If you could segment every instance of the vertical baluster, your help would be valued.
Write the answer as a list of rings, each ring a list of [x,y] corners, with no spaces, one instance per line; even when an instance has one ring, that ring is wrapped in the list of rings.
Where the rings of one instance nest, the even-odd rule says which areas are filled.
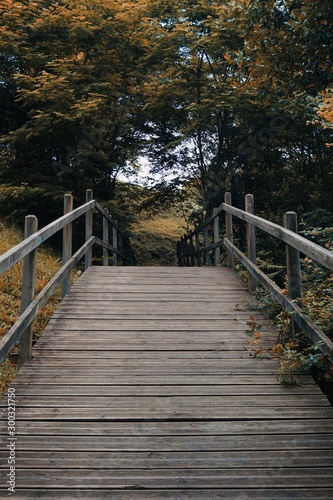
[[[286,244],[286,257],[287,265],[288,287],[288,294],[291,299],[297,299],[302,297],[302,284],[301,275],[300,256],[300,252],[296,249],[290,245]],[[298,228],[297,213],[289,211],[285,213],[284,218],[284,224],[286,228],[298,234]],[[295,339],[295,334],[299,329],[292,317],[291,322],[291,331],[293,339]]]
[[[107,218],[103,216],[103,239],[104,243],[109,243],[109,223]],[[109,252],[107,248],[103,248],[103,266],[108,266],[109,260]],[[107,208],[105,208],[104,211],[106,215],[109,215],[109,212]]]
[[[65,265],[68,260],[72,257],[72,223],[68,223],[63,230],[63,240],[62,261],[62,265]],[[67,214],[73,210],[73,196],[70,194],[65,194],[64,199],[64,214]],[[64,279],[62,285],[62,300],[69,292],[70,288],[71,276],[70,271]]]
[[[233,243],[233,226],[232,215],[226,211],[225,215],[226,235],[226,236],[228,240],[232,243]],[[228,249],[227,254],[227,260],[228,266],[230,269],[234,269],[234,257],[232,253]],[[232,205],[231,194],[232,193],[226,192],[225,195],[225,204],[230,205]]]
[[[35,289],[36,259],[36,248],[23,258],[23,273],[22,280],[21,303],[21,314],[24,312],[34,299]],[[18,364],[20,368],[26,361],[31,360],[32,354],[33,323],[33,321],[22,335],[19,344],[19,351]],[[33,215],[28,215],[25,219],[25,226],[24,237],[27,238],[36,232],[38,228],[38,219]]]
[[[86,214],[86,220],[85,237],[85,241],[87,241],[92,237],[93,233],[93,211],[91,208]],[[92,249],[90,248],[87,252],[85,256],[85,269],[87,270],[92,264]],[[93,192],[90,188],[86,192],[86,202],[92,201],[93,199]]]
[[[216,243],[221,240],[220,239],[220,224],[219,215],[217,215],[218,209],[214,207],[213,214],[214,216],[215,214],[214,225],[214,243]],[[216,247],[218,248],[215,248],[215,266],[220,266],[220,247]]]
[[[248,258],[256,265],[256,244],[255,227],[252,223],[247,223],[246,227],[247,241],[247,246]],[[254,214],[254,198],[252,194],[247,194],[245,198],[245,211],[251,214]],[[252,276],[250,272],[248,274],[248,288],[250,292],[255,292],[257,285],[257,280]]]
[[[207,225],[204,229],[204,245],[206,249],[209,245],[209,229]],[[206,266],[210,266],[210,253],[209,251],[205,251],[205,264]]]
[[[118,232],[116,228],[114,226],[113,229],[113,242],[112,244],[113,246],[117,251],[118,247]],[[118,262],[118,256],[116,252],[113,252],[113,266],[117,266]],[[117,224],[117,221],[114,222]]]
[[[200,242],[200,236],[199,232],[196,232],[195,236],[196,246],[196,254],[197,266],[200,267],[201,267],[201,256],[200,249],[201,251]]]

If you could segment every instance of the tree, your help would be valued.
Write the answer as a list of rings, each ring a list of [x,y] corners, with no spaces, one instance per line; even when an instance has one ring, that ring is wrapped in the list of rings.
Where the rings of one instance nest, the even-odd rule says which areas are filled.
[[[2,154],[1,176],[4,181],[13,183],[28,182],[32,186],[56,181],[65,189],[81,195],[87,187],[92,187],[100,198],[108,199],[112,194],[115,180],[119,172],[128,168],[131,161],[140,151],[141,134],[139,125],[142,121],[141,111],[143,104],[142,85],[146,47],[143,28],[141,4],[120,4],[116,1],[96,0],[79,2],[72,0],[55,3],[43,0],[38,0],[33,3],[26,1],[1,2],[1,40],[0,52],[2,60],[2,99],[8,99],[7,113],[2,124]]]
[[[15,185],[28,182],[29,188],[58,185],[59,191],[70,190],[79,195],[91,186],[99,198],[109,199],[113,194],[116,175],[134,165],[140,153],[148,156],[152,165],[152,174],[161,177],[160,188],[166,201],[182,193],[179,187],[186,185],[186,193],[199,192],[202,210],[208,214],[222,201],[225,190],[231,190],[236,203],[241,204],[245,192],[256,193],[260,210],[273,210],[272,193],[278,198],[307,211],[319,204],[331,209],[332,176],[331,172],[332,150],[325,146],[331,142],[331,130],[320,125],[324,119],[329,125],[331,94],[331,6],[329,1],[233,0],[217,1],[189,0],[178,2],[155,0],[119,3],[115,0],[70,0],[53,3],[48,0],[0,2],[0,102],[4,110],[0,124],[0,181]],[[301,181],[303,193],[296,187]]]
[[[324,144],[330,140],[330,132],[321,129],[316,122],[316,110],[319,94],[328,82],[327,46],[317,65],[311,62],[310,51],[316,53],[323,37],[329,35],[322,30],[320,37],[314,28],[315,14],[310,2],[303,2],[304,10],[308,9],[309,19],[304,19],[306,13],[298,12],[295,2],[284,3],[269,0],[252,2],[240,0],[221,2],[182,2],[171,5],[153,2],[152,21],[154,27],[153,36],[159,41],[155,46],[155,57],[161,61],[151,73],[150,87],[152,98],[148,102],[152,144],[149,154],[153,164],[153,173],[174,174],[175,184],[195,179],[201,191],[203,208],[208,213],[223,200],[223,191],[231,189],[236,203],[243,203],[243,195],[247,192],[258,193],[260,209],[273,210],[272,192],[286,204],[306,210],[318,204],[333,206],[328,193],[332,186],[331,171],[331,153]],[[308,22],[310,30],[314,30],[313,47],[308,46],[305,36],[300,37],[301,31]],[[320,26],[327,26],[329,9],[326,2],[326,14],[320,14]],[[295,11],[295,22],[290,21],[290,11]],[[287,49],[296,46],[294,54]],[[304,194],[298,189],[301,182]]]
[[[248,2],[239,0],[232,3],[236,6],[231,15],[232,22],[235,28],[244,32],[244,48],[242,56],[242,64],[247,68],[252,85],[256,84],[259,93],[263,93],[271,99],[273,93],[286,100],[292,108],[310,104],[330,126],[332,122],[331,106],[333,73],[332,72],[333,54],[332,50],[333,34],[332,20],[333,16],[333,3],[329,0],[255,0]],[[267,94],[269,87],[273,92]],[[241,9],[243,15],[238,15]]]
[[[164,175],[176,174],[176,181],[182,183],[190,178],[201,192],[202,200],[205,207],[209,205],[216,185],[228,183],[231,154],[235,137],[235,117],[239,111],[240,99],[234,92],[235,82],[241,78],[236,66],[230,60],[229,53],[238,51],[241,45],[241,40],[238,34],[225,29],[224,20],[220,13],[220,6],[215,2],[200,2],[187,1],[170,5],[163,2],[153,2],[151,17],[151,35],[156,41],[151,63],[156,65],[150,68],[149,93],[152,97],[148,99],[146,107],[149,112],[151,146],[147,152],[154,166],[152,172]]]

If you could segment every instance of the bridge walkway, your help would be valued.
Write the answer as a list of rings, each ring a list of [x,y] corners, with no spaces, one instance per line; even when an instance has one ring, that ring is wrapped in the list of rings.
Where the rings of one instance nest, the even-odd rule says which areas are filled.
[[[15,498],[75,499],[94,498],[128,500],[303,499],[333,499],[333,431],[332,408],[312,379],[299,374],[297,386],[281,385],[276,377],[277,363],[274,359],[253,357],[247,332],[249,320],[260,326],[263,345],[270,346],[277,337],[277,331],[261,311],[254,307],[252,298],[233,272],[224,268],[91,267],[76,283],[55,314],[34,349],[33,359],[23,366],[12,386],[16,395],[16,427]],[[9,438],[6,426],[6,400],[2,400],[0,496],[5,494],[8,470]]]

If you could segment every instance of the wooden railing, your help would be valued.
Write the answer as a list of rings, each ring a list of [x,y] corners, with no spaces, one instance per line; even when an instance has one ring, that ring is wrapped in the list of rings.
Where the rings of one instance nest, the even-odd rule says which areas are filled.
[[[291,314],[292,330],[297,326],[302,329],[327,358],[333,363],[333,342],[313,322],[302,310],[296,301],[302,297],[302,286],[300,260],[300,252],[333,272],[333,253],[326,249],[306,239],[298,234],[297,216],[295,212],[287,212],[284,219],[285,227],[276,224],[254,215],[253,195],[245,196],[245,211],[232,206],[230,193],[226,193],[224,203],[214,209],[213,214],[201,225],[182,237],[178,245],[178,262],[180,266],[209,265],[213,264],[219,267],[221,260],[221,248],[225,247],[227,251],[227,266],[233,270],[235,257],[247,269],[249,291],[254,292],[258,282],[265,287],[284,310]],[[288,295],[282,292],[281,288],[264,273],[256,264],[256,243],[255,228],[260,229],[282,241],[286,244],[286,260],[288,283]],[[246,237],[247,255],[234,245],[233,217],[236,217],[246,223]],[[224,214],[225,228],[225,236],[221,238],[220,233],[220,216]],[[213,233],[213,242],[210,243],[211,237],[210,233]]]
[[[36,217],[32,215],[27,216],[25,222],[25,239],[0,257],[0,275],[23,259],[23,267],[21,305],[21,315],[17,321],[0,341],[0,363],[4,360],[16,343],[19,342],[19,367],[32,356],[32,326],[34,318],[45,303],[51,296],[57,287],[62,283],[62,299],[70,290],[71,271],[84,256],[86,269],[92,265],[92,249],[95,244],[103,248],[103,265],[109,265],[109,252],[112,252],[112,265],[118,265],[118,256],[122,259],[123,264],[135,264],[135,258],[130,248],[124,248],[128,239],[117,223],[112,219],[107,210],[102,208],[100,204],[93,198],[92,190],[87,190],[85,204],[73,210],[73,195],[65,195],[64,204],[64,215],[38,231],[38,222]],[[36,249],[44,242],[60,230],[63,230],[63,240],[62,267],[36,297],[34,288],[36,264]],[[72,223],[85,214],[85,242],[72,256]],[[103,240],[93,234],[93,218],[94,209],[103,216]],[[112,226],[112,246],[109,242],[109,226]]]

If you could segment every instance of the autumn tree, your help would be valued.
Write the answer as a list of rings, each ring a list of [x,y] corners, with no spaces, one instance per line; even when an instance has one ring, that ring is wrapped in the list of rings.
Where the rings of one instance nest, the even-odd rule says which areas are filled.
[[[190,179],[201,192],[204,205],[208,205],[213,185],[227,182],[230,156],[230,148],[233,138],[235,108],[238,106],[237,97],[233,91],[233,81],[240,78],[236,68],[230,62],[228,58],[229,52],[239,50],[240,43],[239,36],[226,29],[219,14],[219,5],[215,2],[191,2],[187,1],[179,3],[151,2],[151,27],[150,34],[156,40],[151,57],[152,65],[148,84],[150,97],[146,106],[149,111],[149,118],[151,146],[148,153],[154,166],[152,173],[171,175],[181,183]]]
[[[133,4],[102,0],[82,1],[71,0],[54,3],[43,0],[33,2],[15,1],[11,3],[1,1],[1,77],[2,85],[1,100],[6,102],[4,119],[2,125],[2,147],[1,176],[4,181],[13,183],[28,182],[31,186],[43,184],[59,184],[62,189],[70,189],[77,193],[82,193],[86,187],[92,187],[100,198],[108,199],[112,194],[115,180],[119,172],[127,169],[140,150],[143,97],[141,88],[144,72],[143,58],[147,49],[145,42],[140,3]]]
[[[265,157],[271,162],[273,169],[269,178],[275,187],[273,191],[276,196],[275,200],[294,209],[302,211],[312,209],[319,205],[333,210],[330,194],[333,186],[332,173],[332,152],[328,147],[332,140],[330,119],[330,91],[332,83],[332,42],[333,34],[331,21],[333,12],[333,6],[330,1],[286,0],[274,0],[245,2],[240,0],[233,3],[234,7],[229,14],[231,23],[235,30],[243,33],[244,46],[237,60],[246,78],[245,85],[254,96],[253,101],[255,106],[264,110],[271,117],[264,126],[260,120],[257,129],[251,127],[249,137],[245,144],[248,155],[243,155],[243,163],[259,172],[267,171]],[[259,177],[258,188],[263,187]],[[275,163],[274,155],[280,161]],[[262,168],[264,161],[266,168]]]
[[[183,2],[170,5],[153,1],[152,22],[156,41],[155,52],[160,61],[149,83],[153,98],[149,100],[152,147],[149,154],[154,165],[153,173],[173,174],[175,182],[194,181],[201,190],[204,211],[209,211],[223,199],[223,191],[232,190],[235,201],[241,205],[245,192],[255,192],[260,210],[267,209],[273,211],[274,205],[307,210],[320,204],[333,207],[329,193],[332,187],[331,166],[332,154],[325,145],[329,140],[330,132],[318,126],[316,105],[319,94],[328,82],[327,61],[329,53],[325,47],[316,71],[309,76],[312,49],[317,54],[322,39],[330,35],[323,29],[318,36],[314,22],[314,9],[299,14],[294,1],[292,10],[296,11],[296,25],[288,21],[288,7],[285,2],[237,1],[221,2]],[[309,28],[313,47],[302,34],[297,19]],[[326,17],[319,13],[319,26],[326,27],[329,19],[326,7]],[[310,2],[303,2],[305,8],[310,8]],[[295,54],[289,52],[295,44]]]
[[[225,190],[231,190],[236,204],[242,204],[245,192],[254,192],[258,209],[272,211],[278,199],[281,206],[306,210],[319,205],[332,209],[331,191],[332,185],[331,165],[333,149],[325,146],[331,142],[330,128],[324,129],[318,121],[330,121],[331,51],[331,6],[329,1],[231,0],[219,1],[187,0],[180,2],[155,0],[120,3],[115,0],[68,0],[55,3],[44,0],[33,2],[0,0],[0,104],[3,110],[0,125],[0,181],[27,191],[39,187],[52,194],[69,190],[81,195],[87,187],[92,187],[99,198],[109,199],[113,194],[116,174],[134,166],[141,153],[150,159],[153,176],[160,178],[156,199],[169,201],[185,192],[198,197],[204,215],[222,201]]]

